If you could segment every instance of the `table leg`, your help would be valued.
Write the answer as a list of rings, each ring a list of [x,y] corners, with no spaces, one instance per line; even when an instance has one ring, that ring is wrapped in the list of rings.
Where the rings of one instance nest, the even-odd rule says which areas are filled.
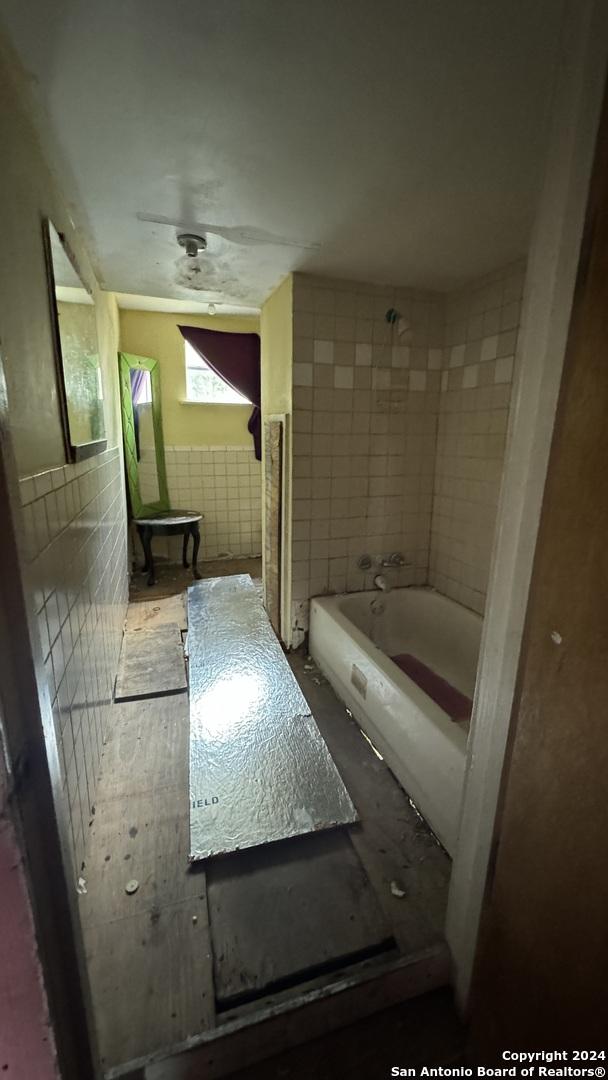
[[[197,566],[197,561],[200,544],[200,529],[197,521],[190,526],[190,531],[193,537],[193,550],[192,561],[193,577],[198,580],[201,576]]]
[[[154,565],[151,540],[152,540],[152,530],[150,526],[144,526],[142,540],[146,561],[144,569],[148,571],[147,585],[151,586],[155,584],[155,580]]]
[[[183,542],[182,557],[183,567],[187,568],[189,564],[188,561],[188,544],[190,533],[189,527],[185,526],[183,533]]]
[[[148,572],[148,556],[145,543],[144,536],[144,529],[141,525],[136,525],[138,536],[141,543],[144,556],[144,564],[142,568],[142,572]]]

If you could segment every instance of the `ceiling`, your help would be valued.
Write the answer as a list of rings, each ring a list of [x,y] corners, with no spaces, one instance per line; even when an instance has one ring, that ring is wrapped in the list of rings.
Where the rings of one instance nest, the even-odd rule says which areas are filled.
[[[454,287],[525,253],[542,166],[562,4],[559,0],[249,0],[103,0],[1,0],[5,28],[35,88],[40,116],[44,113],[64,182],[82,223],[103,285],[120,293],[258,307],[289,270],[439,289]],[[175,241],[175,229],[138,220],[137,213],[260,230],[320,247],[304,248],[270,244],[241,246],[209,233],[196,290],[177,283],[186,258]]]

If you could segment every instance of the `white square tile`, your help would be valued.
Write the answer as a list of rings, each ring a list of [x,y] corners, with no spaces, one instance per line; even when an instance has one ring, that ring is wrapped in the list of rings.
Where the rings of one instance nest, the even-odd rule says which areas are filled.
[[[372,359],[372,348],[371,344],[365,343],[357,343],[355,347],[355,364],[358,366],[370,366]]]
[[[334,359],[334,342],[329,340],[316,339],[314,342],[313,358],[315,363],[333,364]]]
[[[352,367],[339,365],[334,368],[334,387],[340,389],[352,389],[354,384],[354,372]]]
[[[449,372],[446,370],[442,372],[441,381],[441,391],[447,391],[448,387]]]
[[[297,386],[313,386],[313,367],[312,363],[294,363],[293,368],[293,384]]]
[[[442,368],[443,360],[443,350],[440,348],[430,348],[429,351],[428,367],[432,370],[439,370]]]
[[[498,335],[492,335],[483,339],[481,345],[480,362],[485,362],[496,358],[498,345]]]
[[[511,381],[513,372],[513,356],[507,356],[496,360],[495,371],[495,383],[508,383]]]
[[[454,367],[463,366],[465,353],[465,345],[461,344],[452,347],[450,354],[449,365],[452,369]]]

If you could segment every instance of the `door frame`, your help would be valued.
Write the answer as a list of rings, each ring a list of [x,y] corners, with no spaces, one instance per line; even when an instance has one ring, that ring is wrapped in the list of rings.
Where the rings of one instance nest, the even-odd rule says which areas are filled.
[[[22,558],[24,530],[22,521],[18,474],[12,446],[9,409],[0,344],[0,505],[5,509],[0,538],[0,751],[4,754],[8,779],[8,809],[17,839],[33,920],[33,950],[38,954],[49,1012],[50,1026],[61,1080],[92,1080],[99,1075],[95,1031],[80,923],[69,839],[69,824],[61,782],[58,744],[33,600]]]
[[[564,353],[602,96],[608,49],[608,9],[603,0],[568,0],[563,32],[563,60],[555,102],[545,180],[531,248],[518,353],[518,371],[498,521],[467,762],[459,845],[454,861],[445,932],[453,955],[455,987],[460,1004],[466,1007],[486,878],[530,579]],[[0,497],[7,509],[0,541],[2,568],[0,591],[0,670],[2,686],[5,751],[12,778],[12,807],[21,835],[36,933],[62,1080],[88,1080],[96,1075],[94,1033],[81,932],[77,915],[60,798],[56,798],[59,776],[56,738],[30,590],[25,587],[18,545],[22,533],[17,475],[10,438],[8,410],[0,357]]]
[[[495,818],[513,702],[528,594],[571,311],[608,59],[608,7],[603,0],[567,0],[561,38],[561,61],[554,94],[544,178],[530,250],[516,362],[517,369],[482,640],[470,738],[468,744],[459,840],[453,864],[446,921],[446,937],[452,953],[455,992],[460,1009],[466,1014],[487,873],[491,864]]]

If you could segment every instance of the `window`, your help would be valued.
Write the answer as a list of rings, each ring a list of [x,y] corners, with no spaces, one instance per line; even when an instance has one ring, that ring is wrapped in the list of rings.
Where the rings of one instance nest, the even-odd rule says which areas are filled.
[[[185,347],[186,379],[186,386],[187,400],[192,402],[236,404],[251,404],[247,398],[232,388],[219,377],[199,355],[191,345],[186,342]]]

